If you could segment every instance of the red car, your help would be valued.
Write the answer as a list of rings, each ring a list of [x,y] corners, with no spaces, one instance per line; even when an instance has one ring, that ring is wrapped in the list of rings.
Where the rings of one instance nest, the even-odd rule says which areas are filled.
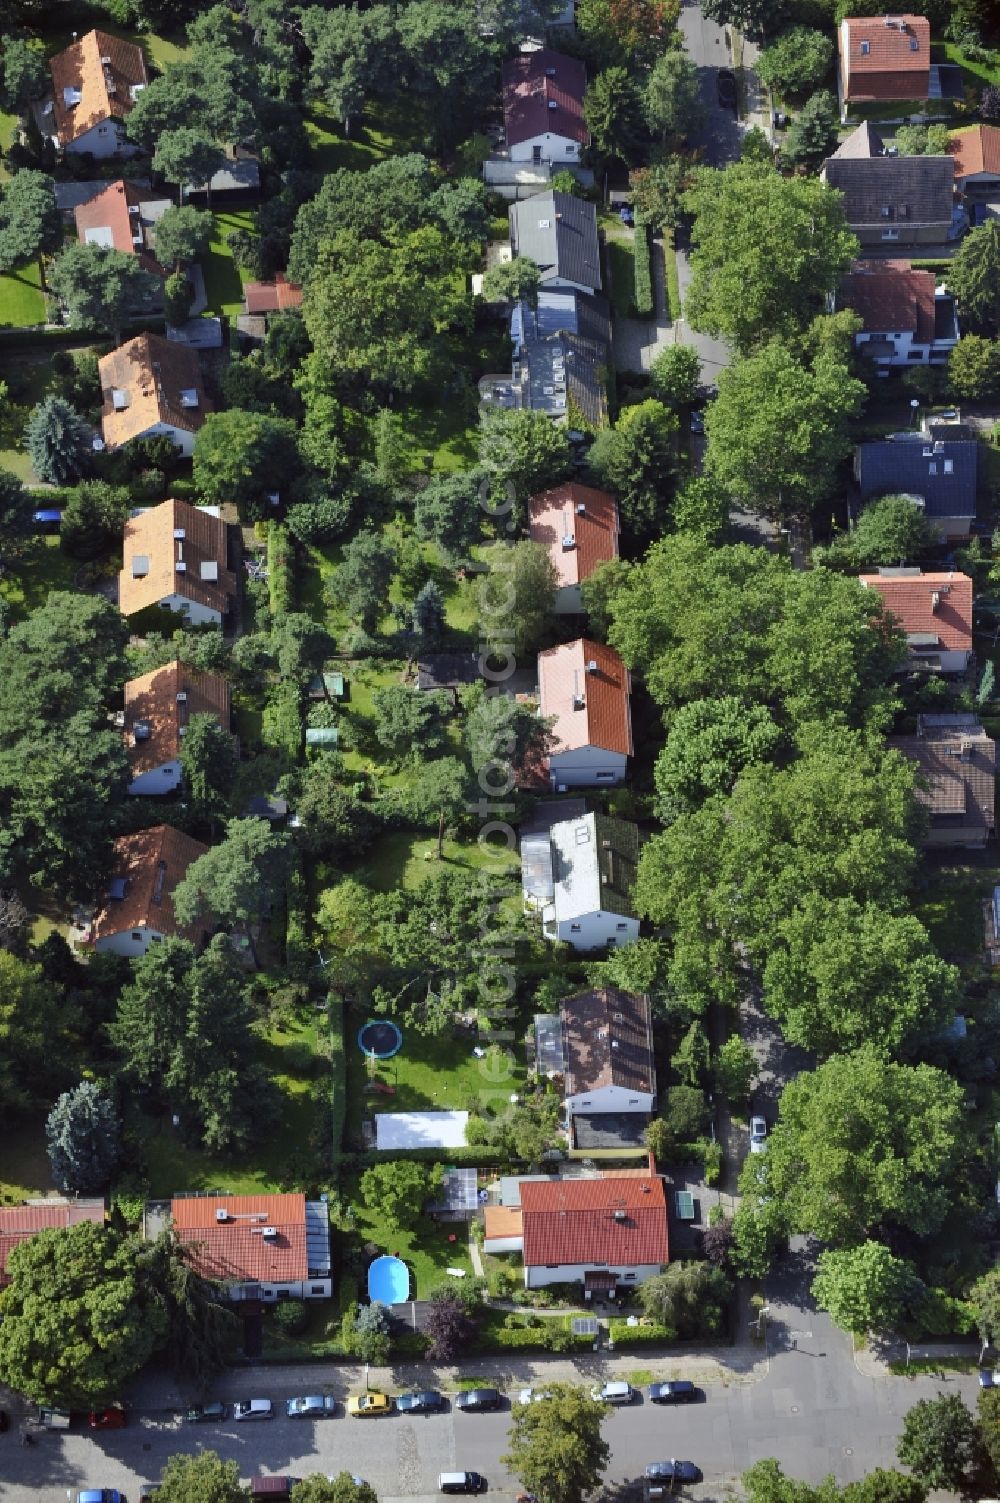
[[[91,1411],[88,1418],[89,1427],[95,1429],[116,1429],[124,1427],[126,1423],[126,1417],[125,1410],[118,1406],[112,1406],[100,1411]]]

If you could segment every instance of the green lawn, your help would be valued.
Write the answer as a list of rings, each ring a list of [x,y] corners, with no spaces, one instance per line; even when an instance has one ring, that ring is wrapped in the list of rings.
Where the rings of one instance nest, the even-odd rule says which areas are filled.
[[[41,290],[41,278],[40,265],[36,260],[0,276],[0,327],[25,327],[44,324],[46,320],[45,298]]]
[[[306,113],[305,126],[310,142],[313,169],[325,174],[340,169],[365,170],[389,156],[419,147],[413,128],[412,117],[403,110],[396,111],[384,105],[367,112],[360,121],[353,122],[350,137],[345,137],[342,127],[335,121],[327,107],[319,102]]]
[[[611,285],[611,298],[616,314],[621,317],[628,316],[635,303],[634,251],[631,244],[621,239],[612,239],[608,238],[605,247]]]
[[[0,1142],[0,1203],[17,1203],[29,1196],[50,1193],[55,1187],[52,1180],[45,1145],[44,1120],[38,1119],[7,1128]]]
[[[361,1240],[400,1257],[407,1265],[411,1274],[411,1295],[424,1300],[436,1286],[449,1282],[446,1269],[450,1267],[460,1268],[469,1276],[473,1275],[467,1242],[467,1228],[464,1222],[435,1222],[425,1217],[414,1231],[399,1229],[389,1218],[361,1204],[359,1196],[352,1194],[351,1199],[355,1210],[357,1234]]]
[[[0,580],[0,593],[6,601],[14,619],[20,619],[45,602],[50,592],[56,590],[71,590],[78,565],[61,550],[57,536],[46,536],[31,541],[20,556],[7,562]],[[5,463],[4,455],[0,455],[0,464]]]
[[[168,1197],[179,1190],[227,1189],[233,1193],[259,1193],[296,1188],[314,1188],[326,1181],[324,1132],[327,1115],[319,1109],[316,1098],[328,1089],[329,1074],[325,1041],[315,1014],[306,1019],[284,1016],[280,1027],[260,1030],[260,1057],[282,1093],[282,1121],[260,1144],[236,1160],[186,1147],[167,1117],[155,1119],[134,1114],[132,1125],[142,1143],[150,1192],[154,1198]]]
[[[431,407],[413,405],[403,410],[410,450],[410,461],[415,471],[450,471],[468,468],[475,464],[478,450],[478,421],[475,413],[457,398]]]
[[[18,119],[16,115],[0,111],[0,183],[10,178],[10,170],[3,158],[12,143],[14,132]]]
[[[937,61],[946,61],[960,67],[963,77],[963,83],[977,91],[987,84],[1000,85],[1000,65],[969,59],[958,45],[952,42],[943,42],[932,47],[932,60]]]
[[[444,863],[437,861],[437,840],[406,831],[396,831],[383,836],[367,854],[362,865],[353,874],[378,891],[391,891],[399,887],[413,890],[444,866],[471,871],[488,870],[493,872],[514,871],[517,867],[517,860],[513,853],[495,854],[477,843],[444,840]]]
[[[253,279],[249,274],[244,275],[237,266],[226,240],[228,234],[240,229],[253,230],[255,217],[252,211],[213,212],[214,228],[208,251],[201,259],[208,302],[208,311],[214,315],[236,317],[244,311],[242,289],[244,282]]]
[[[926,864],[928,884],[915,903],[915,912],[927,929],[933,942],[946,958],[957,963],[971,963],[981,956],[984,942],[983,900],[989,897],[1000,879],[1000,870],[995,866]]]

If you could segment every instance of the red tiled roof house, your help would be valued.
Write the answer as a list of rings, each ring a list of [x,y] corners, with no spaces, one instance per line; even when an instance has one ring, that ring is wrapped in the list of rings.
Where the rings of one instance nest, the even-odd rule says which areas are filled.
[[[963,192],[970,188],[994,189],[1000,185],[1000,125],[976,125],[960,131],[950,138],[949,149],[954,159],[955,183]]]
[[[114,843],[113,872],[108,890],[93,924],[94,949],[137,958],[145,954],[151,945],[168,936],[177,936],[197,945],[203,937],[204,925],[186,929],[175,920],[172,894],[192,863],[207,852],[209,848],[170,825],[160,825],[119,837]]]
[[[900,569],[859,576],[861,584],[882,596],[886,611],[906,635],[908,650],[907,667],[949,674],[965,673],[972,655],[972,580],[958,572],[924,573],[917,569]]]
[[[162,197],[123,179],[114,181],[74,210],[74,220],[79,241],[84,244],[94,244],[138,257],[143,269],[161,278],[166,274],[155,258],[155,222],[162,212],[166,202]]]
[[[934,273],[913,268],[908,260],[856,261],[841,287],[840,304],[853,309],[863,319],[863,328],[854,338],[860,352],[881,367],[944,364],[959,335],[954,298],[943,289],[938,290]]]
[[[171,1201],[170,1212],[175,1237],[189,1250],[193,1269],[204,1278],[224,1286],[230,1299],[274,1302],[282,1298],[314,1299],[329,1298],[332,1292],[328,1209],[324,1201],[308,1201],[303,1193],[253,1195],[180,1194]]]
[[[173,792],[181,783],[180,757],[183,737],[190,718],[195,715],[210,715],[226,731],[230,731],[231,701],[229,683],[219,675],[200,671],[175,660],[125,683],[124,735],[129,767],[128,793],[132,795],[158,795]]]
[[[88,1221],[102,1226],[105,1221],[105,1205],[102,1199],[82,1199],[71,1201],[54,1201],[16,1206],[0,1206],[0,1290],[10,1283],[6,1262],[14,1248],[44,1230],[52,1228],[66,1229]]]
[[[613,786],[624,781],[629,757],[633,755],[630,702],[631,676],[617,653],[609,647],[583,638],[542,652],[538,658],[540,716],[553,720],[553,746],[544,767],[553,788]]]
[[[662,1179],[651,1175],[609,1175],[594,1179],[523,1180],[520,1189],[525,1286],[533,1289],[554,1283],[583,1282],[585,1293],[606,1292],[621,1284],[634,1286],[659,1273],[668,1260],[667,1209]]]
[[[546,547],[560,581],[553,609],[558,613],[577,614],[584,612],[580,586],[601,563],[617,558],[619,554],[619,514],[617,500],[609,493],[571,481],[533,497],[529,504],[529,538]]]
[[[502,92],[506,142],[511,162],[575,164],[590,139],[582,111],[586,85],[586,71],[583,62],[546,48],[520,53],[506,62],[502,70]]]
[[[930,90],[930,24],[926,18],[909,14],[848,18],[841,22],[839,34],[840,78],[843,103],[909,101],[927,100]]]
[[[53,93],[51,108],[46,107],[46,119],[53,121],[55,144],[64,150],[104,159],[135,154],[141,149],[126,138],[124,123],[140,91],[148,84],[148,72],[141,47],[102,31],[92,30],[50,59]]]

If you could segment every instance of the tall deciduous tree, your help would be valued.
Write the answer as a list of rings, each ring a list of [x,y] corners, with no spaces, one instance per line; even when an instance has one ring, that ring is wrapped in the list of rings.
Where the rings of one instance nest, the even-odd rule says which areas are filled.
[[[700,91],[701,82],[698,66],[682,51],[666,51],[658,57],[647,76],[643,91],[643,112],[650,132],[664,141],[682,138],[699,128],[704,115]]]
[[[989,339],[967,333],[950,351],[948,363],[948,377],[951,388],[957,398],[979,401],[995,396],[1000,390],[1000,339]]]
[[[833,291],[859,246],[846,222],[840,195],[818,180],[804,177],[783,178],[768,165],[740,162],[723,170],[701,169],[685,200],[695,219],[692,236],[692,279],[685,308],[692,327],[727,339],[743,352],[771,338],[795,336],[824,308],[826,295]]]
[[[9,471],[0,469],[0,546],[25,540],[30,533],[35,503],[18,476]]]
[[[66,1082],[69,1065],[69,1053],[66,1029],[74,1015],[67,1010],[60,990],[49,983],[39,965],[23,960],[4,948],[0,953],[0,1121],[9,1123],[52,1099],[53,1089]]]
[[[972,1286],[968,1293],[967,1298],[974,1311],[978,1329],[984,1341],[994,1342],[1000,1334],[1000,1266],[996,1266],[978,1279]]]
[[[503,643],[513,641],[515,648],[522,651],[537,646],[557,593],[558,577],[547,548],[542,544],[523,539],[513,545],[495,544],[485,554],[486,571],[477,582],[477,601],[480,617],[480,628],[485,641]]]
[[[633,160],[643,133],[642,102],[630,70],[622,66],[611,66],[598,73],[588,87],[584,100],[584,116],[595,150],[605,157],[629,162]]]
[[[389,93],[398,74],[399,52],[394,15],[389,5],[377,4],[364,11],[349,6],[333,10],[317,5],[303,9],[301,16],[302,34],[311,55],[310,89],[326,103],[335,119],[349,137],[354,120],[361,112],[368,96],[379,93]]]
[[[584,1389],[576,1385],[557,1383],[546,1386],[546,1398],[539,1402],[514,1406],[508,1437],[508,1451],[501,1458],[502,1462],[541,1503],[577,1503],[597,1488],[610,1459],[610,1448],[601,1433],[606,1407],[594,1401]]]
[[[54,1403],[67,1408],[89,1409],[119,1397],[125,1384],[153,1354],[165,1335],[166,1321],[162,1307],[137,1273],[135,1249],[109,1227],[87,1222],[65,1229],[45,1229],[10,1251],[7,1262],[8,1286],[0,1296],[0,1380],[39,1403]]]
[[[377,1165],[365,1171],[360,1180],[361,1195],[365,1204],[389,1215],[395,1223],[401,1226],[412,1226],[422,1219],[425,1204],[441,1186],[443,1171],[439,1165],[430,1166],[403,1160]]]
[[[49,288],[64,305],[70,327],[106,332],[116,344],[120,342],[123,326],[132,312],[153,301],[158,288],[158,279],[146,270],[134,255],[98,244],[73,242],[66,247],[53,264],[49,274]]]
[[[16,113],[31,102],[41,98],[50,86],[51,78],[44,53],[38,44],[7,35],[0,64],[0,106],[7,112]]]
[[[167,181],[177,185],[181,202],[185,187],[205,187],[207,200],[211,205],[210,180],[226,161],[223,149],[200,129],[189,125],[181,125],[165,131],[157,138],[152,165]]]
[[[930,550],[935,540],[935,534],[925,515],[923,507],[908,495],[887,495],[867,504],[851,531],[837,535],[826,549],[814,550],[813,561],[855,572],[872,565],[900,566],[917,561]]]
[[[426,486],[417,493],[414,502],[414,524],[419,539],[435,541],[449,565],[468,557],[472,545],[481,538],[485,513],[480,504],[480,488],[487,479],[486,470],[478,469],[438,473],[431,476]]]
[[[648,400],[622,409],[616,427],[599,432],[590,450],[589,463],[599,483],[618,493],[623,526],[634,544],[644,544],[663,532],[676,468],[677,417],[658,401]]]
[[[815,504],[830,495],[835,485],[838,467],[850,451],[849,420],[859,412],[866,394],[864,383],[852,376],[848,368],[828,352],[819,353],[809,366],[799,361],[784,342],[775,339],[754,354],[745,356],[719,374],[719,395],[706,414],[707,449],[706,466],[708,473],[751,508],[778,520],[808,515]]]
[[[412,686],[396,683],[374,691],[373,702],[377,717],[375,731],[378,742],[398,762],[417,761],[441,751],[446,737],[446,718],[451,708],[450,696],[444,691],[418,692]]]
[[[732,1290],[730,1282],[722,1271],[703,1261],[683,1260],[674,1262],[662,1273],[646,1281],[640,1286],[639,1297],[645,1314],[659,1323],[672,1329],[681,1340],[718,1334],[724,1327],[725,1309]]]
[[[541,273],[537,263],[528,257],[516,256],[505,262],[499,262],[486,272],[483,279],[483,297],[493,301],[524,301],[532,308],[536,308],[541,280]]]
[[[728,793],[746,766],[772,758],[780,743],[782,734],[765,705],[748,705],[734,696],[694,700],[677,711],[671,719],[667,741],[655,764],[654,779],[658,797],[657,812],[662,822],[668,823],[680,814],[691,811],[715,793]]]
[[[214,716],[209,714],[196,714],[187,722],[180,752],[181,768],[186,789],[200,817],[211,818],[221,813],[232,787],[237,765],[233,738]]]
[[[457,757],[439,757],[422,766],[408,794],[409,807],[416,818],[424,822],[437,819],[437,858],[443,859],[443,844],[448,818],[462,812],[469,787],[468,769]]]
[[[828,72],[834,56],[834,43],[825,32],[808,26],[796,26],[789,29],[763,49],[755,65],[758,76],[766,86],[781,93],[794,96],[805,95],[822,84]]]
[[[194,861],[173,891],[174,910],[179,923],[185,925],[213,916],[223,924],[240,923],[248,924],[259,920],[283,890],[287,864],[288,844],[283,832],[271,830],[266,821],[254,818],[230,819],[223,840]]]
[[[235,1460],[224,1461],[213,1451],[208,1450],[195,1455],[177,1454],[168,1459],[162,1473],[157,1496],[166,1503],[244,1503],[248,1495],[240,1480],[239,1465]]]
[[[964,1492],[977,1455],[978,1440],[974,1419],[961,1397],[942,1393],[933,1399],[919,1400],[905,1415],[897,1449],[898,1458],[912,1470],[920,1481],[929,1489]]]
[[[854,1248],[828,1250],[820,1254],[811,1291],[820,1307],[827,1310],[834,1322],[847,1331],[858,1333],[893,1330],[910,1310],[922,1291],[922,1285],[911,1263],[894,1256],[884,1244],[869,1240]]]
[[[53,1178],[61,1190],[74,1194],[91,1193],[105,1187],[120,1156],[120,1128],[115,1107],[94,1082],[83,1081],[74,1089],[61,1095],[49,1115],[46,1124],[48,1152]]]
[[[511,410],[496,407],[482,413],[479,446],[479,462],[490,478],[493,493],[492,506],[501,524],[512,530],[512,522],[519,519],[518,506],[522,506],[529,496],[541,491],[565,478],[572,467],[572,450],[564,431],[553,424],[545,414],[525,409]],[[508,487],[513,495],[515,514],[503,509],[509,503]]]
[[[46,173],[26,169],[16,172],[0,190],[0,272],[6,272],[37,257],[40,253],[57,250],[62,242],[62,225],[55,203],[53,181]]]
[[[842,1246],[857,1246],[887,1222],[923,1236],[938,1229],[948,1214],[951,1174],[963,1146],[963,1089],[943,1071],[929,1065],[907,1066],[891,1062],[874,1042],[850,1054],[838,1055],[789,1083],[781,1095],[780,1120],[772,1132],[765,1160],[765,1184],[781,1205],[788,1228]]]
[[[357,533],[344,548],[342,562],[335,573],[332,586],[336,599],[341,602],[349,617],[357,622],[370,635],[374,633],[379,619],[385,610],[389,585],[395,565],[395,553],[378,533],[366,530]]]
[[[196,260],[206,250],[212,234],[213,224],[211,215],[190,205],[179,206],[169,206],[157,222],[155,246],[157,259],[163,267],[178,267]]]
[[[289,419],[256,412],[233,410],[208,414],[195,439],[193,470],[195,482],[201,496],[211,503],[235,502],[242,520],[250,522],[266,519],[274,514],[270,496],[285,494],[301,468],[297,446],[296,425]]]

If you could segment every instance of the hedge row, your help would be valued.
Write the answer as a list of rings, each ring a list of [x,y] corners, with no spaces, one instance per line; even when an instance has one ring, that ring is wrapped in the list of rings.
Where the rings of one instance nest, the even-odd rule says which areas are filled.
[[[476,1350],[482,1352],[512,1350],[556,1351],[569,1353],[592,1351],[594,1337],[574,1334],[571,1329],[572,1316],[538,1317],[538,1324],[507,1327],[498,1313],[492,1313],[478,1331],[473,1343]]]
[[[478,1166],[486,1168],[507,1167],[510,1162],[507,1154],[478,1147],[445,1148],[423,1148],[392,1150],[381,1150],[376,1153],[357,1152],[345,1157],[344,1162],[359,1170],[394,1159],[458,1166]]]
[[[301,695],[300,685],[291,678],[282,680],[272,687],[262,715],[262,739],[265,745],[278,749],[286,749],[292,757],[297,759],[301,753],[303,733]]]
[[[294,977],[306,977],[312,962],[312,951],[309,941],[308,918],[308,894],[302,866],[301,848],[295,845],[289,865],[286,884],[286,898],[287,918],[285,944],[285,955],[287,971]]]
[[[645,1345],[661,1345],[677,1342],[677,1333],[672,1328],[657,1324],[629,1326],[626,1320],[618,1318],[609,1320],[609,1335],[617,1347],[623,1347]]]
[[[330,1160],[333,1185],[337,1185],[343,1153],[343,1142],[346,1119],[347,1091],[347,1068],[344,1037],[344,1003],[341,997],[332,992],[328,996],[331,1075],[330,1085],[332,1099]]]
[[[636,314],[640,317],[651,317],[654,311],[654,301],[651,250],[651,242],[648,228],[637,216],[635,224],[634,245],[634,297]]]
[[[271,523],[268,530],[267,556],[268,566],[269,601],[272,616],[277,617],[287,614],[294,610],[295,597],[294,588],[294,546],[284,524]]]

